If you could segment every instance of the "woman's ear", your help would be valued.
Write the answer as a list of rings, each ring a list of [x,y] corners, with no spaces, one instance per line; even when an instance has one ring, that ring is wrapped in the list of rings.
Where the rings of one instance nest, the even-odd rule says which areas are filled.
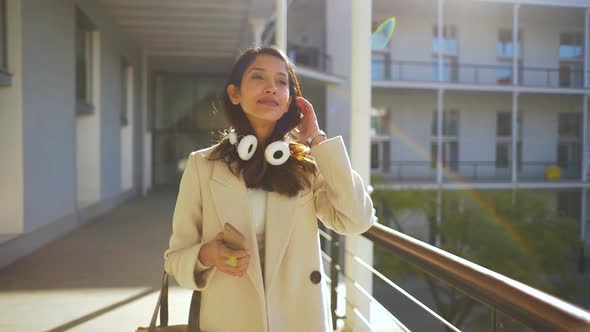
[[[229,97],[232,104],[237,105],[239,104],[239,90],[235,85],[231,84],[230,83],[227,87],[227,93]]]

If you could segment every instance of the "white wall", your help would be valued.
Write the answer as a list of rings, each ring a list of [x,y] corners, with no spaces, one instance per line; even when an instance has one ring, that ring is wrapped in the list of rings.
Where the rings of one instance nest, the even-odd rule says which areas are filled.
[[[21,13],[20,0],[7,0],[7,25],[9,33],[7,42],[8,50],[8,69],[12,75],[12,83],[10,87],[0,86],[0,150],[4,156],[0,160],[0,201],[0,235],[21,233],[24,229],[23,210],[24,203],[23,190],[23,131],[22,99],[21,38]]]

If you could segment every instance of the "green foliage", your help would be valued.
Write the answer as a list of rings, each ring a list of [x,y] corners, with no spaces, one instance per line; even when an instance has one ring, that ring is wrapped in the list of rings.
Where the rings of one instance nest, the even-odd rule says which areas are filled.
[[[566,297],[574,290],[567,284],[550,282],[557,277],[563,279],[573,268],[576,253],[581,244],[578,235],[578,222],[561,215],[548,206],[548,202],[539,195],[526,191],[452,192],[443,192],[441,222],[436,224],[436,192],[415,190],[408,191],[375,190],[372,195],[377,209],[380,222],[404,232],[399,220],[403,212],[409,210],[421,211],[426,217],[430,243],[434,244],[436,238],[440,248],[484,267],[560,297]],[[429,279],[425,274],[412,269],[405,263],[382,248],[375,246],[376,268],[387,276],[396,280],[419,277],[427,281],[438,308],[451,322],[460,323],[473,308],[473,304],[468,305],[464,295],[452,293],[447,286]],[[482,318],[475,315],[471,320],[474,324]]]

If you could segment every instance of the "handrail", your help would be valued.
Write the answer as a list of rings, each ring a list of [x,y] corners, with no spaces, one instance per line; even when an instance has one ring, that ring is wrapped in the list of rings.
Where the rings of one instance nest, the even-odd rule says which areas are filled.
[[[537,330],[544,331],[562,330],[579,332],[590,331],[590,313],[562,300],[452,254],[382,225],[376,223],[370,230],[363,234],[366,238],[382,245],[391,252],[436,278],[444,281],[479,301]]]

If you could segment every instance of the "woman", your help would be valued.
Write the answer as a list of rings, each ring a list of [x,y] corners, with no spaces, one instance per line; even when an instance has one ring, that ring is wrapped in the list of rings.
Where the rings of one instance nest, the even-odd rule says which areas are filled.
[[[332,331],[327,287],[322,272],[317,219],[340,234],[361,234],[371,227],[374,219],[372,202],[359,175],[353,171],[341,136],[329,139],[319,129],[313,106],[302,96],[292,62],[278,48],[266,46],[245,51],[235,63],[224,94],[224,112],[232,129],[224,134],[219,143],[209,148],[191,153],[181,181],[173,218],[173,230],[169,248],[165,253],[165,270],[175,278],[181,287],[201,291],[200,328],[207,332],[224,331]],[[229,222],[245,236],[246,249],[233,250],[223,245],[223,226]],[[291,134],[299,140],[289,142]]]

